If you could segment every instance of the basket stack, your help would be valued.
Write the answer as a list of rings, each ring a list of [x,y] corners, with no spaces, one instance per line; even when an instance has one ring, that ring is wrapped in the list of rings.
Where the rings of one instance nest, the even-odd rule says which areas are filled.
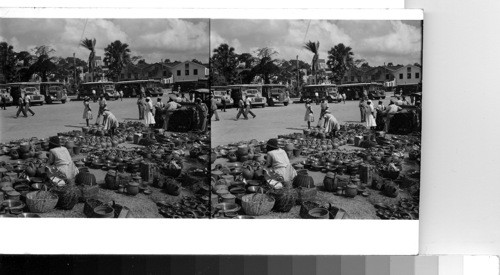
[[[59,198],[56,194],[46,191],[36,191],[26,194],[26,203],[31,213],[45,213],[50,211],[54,209],[57,204]]]
[[[259,216],[268,214],[272,209],[275,203],[275,199],[269,196],[262,194],[250,194],[244,195],[241,199],[241,204],[244,211],[247,215],[255,216]]]

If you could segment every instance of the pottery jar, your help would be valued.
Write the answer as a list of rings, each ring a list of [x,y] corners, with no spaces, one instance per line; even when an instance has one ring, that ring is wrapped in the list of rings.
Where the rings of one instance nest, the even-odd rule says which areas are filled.
[[[353,184],[350,184],[345,187],[345,192],[344,192],[346,197],[353,198],[357,195],[357,186]]]
[[[127,186],[127,193],[134,196],[138,194],[139,192],[139,183],[135,182],[129,182]]]

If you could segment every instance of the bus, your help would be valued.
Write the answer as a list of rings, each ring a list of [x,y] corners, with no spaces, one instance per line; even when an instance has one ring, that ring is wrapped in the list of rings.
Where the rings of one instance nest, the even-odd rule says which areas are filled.
[[[116,100],[118,100],[120,96],[119,97],[119,93],[115,90],[115,83],[108,81],[106,82],[90,82],[82,83],[80,89],[78,96],[78,99],[84,98],[85,96],[89,96],[91,99],[93,96],[92,90],[96,90],[96,96],[101,96],[99,95],[104,94],[106,100],[108,100],[112,98]]]
[[[215,100],[218,108],[223,106],[222,101],[222,99],[225,99],[226,105],[227,107],[231,107],[234,103],[233,99],[231,97],[231,89],[227,86],[211,86],[211,91]]]
[[[41,92],[40,87],[40,83],[36,82],[18,82],[12,83],[7,84],[10,88],[12,97],[16,103],[19,98],[22,94],[29,96],[31,105],[40,104],[38,105],[43,105],[46,98]]]
[[[64,83],[56,82],[41,82],[40,85],[40,90],[41,94],[45,96],[45,99],[46,103],[50,104],[54,102],[55,101],[61,101],[61,103],[65,104],[68,98]]]
[[[153,97],[162,97],[165,92],[163,88],[163,85],[160,80],[134,80],[130,81],[124,81],[116,82],[115,85],[117,90],[122,90],[124,94],[124,97],[137,97],[142,88],[145,92],[146,96]]]
[[[5,98],[5,101],[6,105],[13,105],[14,102],[13,99],[12,95],[8,92],[8,84],[0,84],[0,99],[3,98]]]
[[[228,85],[231,90],[231,97],[236,107],[240,99],[244,96],[250,98],[252,107],[258,106],[265,107],[267,102],[266,98],[262,96],[262,84],[240,84],[236,85]]]
[[[262,96],[266,98],[268,105],[269,106],[273,106],[277,104],[282,104],[285,106],[287,106],[290,100],[290,98],[288,90],[287,90],[285,85],[277,84],[263,84],[262,87]]]
[[[326,98],[330,102],[341,102],[341,97],[338,91],[338,88],[336,84],[316,84],[314,85],[305,85],[302,90],[302,93],[300,101],[303,102],[308,99],[314,101],[318,99],[320,100]],[[316,93],[318,94],[318,98],[316,98]]]
[[[338,86],[340,93],[346,93],[346,100],[357,100],[366,95],[370,99],[385,99],[386,97],[385,93],[385,89],[382,83],[372,82],[370,83],[358,83],[342,84]],[[366,94],[363,93],[366,91]]]

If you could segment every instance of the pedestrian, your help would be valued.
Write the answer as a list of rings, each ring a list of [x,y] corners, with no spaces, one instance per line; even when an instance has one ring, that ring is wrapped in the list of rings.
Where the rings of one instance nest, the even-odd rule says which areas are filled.
[[[246,106],[245,106],[246,104],[243,98],[243,97],[239,99],[238,104],[238,113],[236,117],[236,120],[238,120],[241,114],[242,115],[243,115],[245,120],[249,119],[248,118],[246,112],[245,113]]]
[[[101,93],[98,105],[99,104],[98,116],[97,116],[95,125],[99,125],[99,119],[103,114],[104,110],[106,109],[107,105],[106,98],[105,100],[104,94]]]
[[[320,105],[321,109],[320,114],[318,121],[318,125],[316,126],[320,127],[320,124],[322,119],[324,115],[326,110],[329,109],[328,102],[329,101],[325,98],[323,98],[323,100]]]
[[[304,119],[307,123],[308,127],[309,130],[311,122],[314,122],[314,115],[312,110],[311,101],[309,100],[307,100],[305,105],[306,111]]]
[[[222,96],[221,99],[222,107],[222,111],[225,112],[226,112],[226,100],[225,96]]]
[[[403,105],[403,101],[402,101],[401,97],[398,96],[397,99],[396,105],[401,106]]]
[[[155,124],[155,128],[161,128],[163,125],[163,113],[165,106],[165,105],[161,100],[161,98],[157,98],[157,102],[154,107],[155,107],[155,115],[154,115],[156,123]]]
[[[359,105],[358,105],[360,110],[361,120],[361,122],[365,122],[366,120],[366,110],[365,105],[366,107],[365,100],[363,97],[360,100]]]
[[[366,125],[367,129],[374,129],[377,125],[376,126],[375,115],[375,109],[372,104],[372,100],[368,100],[366,104]]]
[[[97,102],[97,97],[95,89],[92,89],[92,95],[94,103]]]
[[[107,131],[110,136],[114,136],[115,132],[115,129],[118,128],[119,124],[117,119],[106,107],[103,112],[103,120],[104,130]]]
[[[217,101],[214,97],[213,93],[212,92],[211,103],[211,111],[210,120],[215,113],[215,120],[218,121],[220,120],[218,114],[217,105]]]
[[[246,116],[248,119],[248,114],[251,114],[255,119],[256,115],[250,110],[251,108],[251,104],[252,102],[250,97],[246,97],[245,104],[245,110]]]
[[[319,94],[316,90],[315,95],[315,99],[316,105],[319,105]]]
[[[199,110],[201,113],[201,121],[200,130],[202,131],[206,131],[207,123],[208,112],[208,108],[205,103],[202,102],[201,98],[196,98],[196,105],[197,105]]]
[[[173,98],[170,98],[168,103],[166,104],[164,112],[163,111],[164,115],[163,128],[166,132],[168,129],[169,121],[170,117],[175,111],[176,110],[181,107],[181,104],[180,104],[172,99]]]
[[[144,115],[145,125],[151,128],[153,128],[155,121],[153,114],[153,105],[150,98],[151,97],[147,97],[145,101],[145,106]]]
[[[402,104],[403,106],[410,105],[405,96],[402,96]]]
[[[27,118],[27,113],[25,109],[25,104],[23,95],[21,95],[18,100],[18,110],[16,114],[16,118],[20,116],[18,115],[22,112],[25,118],[26,116]]]
[[[344,91],[342,94],[342,98],[344,105],[346,101],[346,94]]]
[[[24,99],[25,107],[25,111],[26,113],[29,112],[34,116],[35,115],[34,111],[30,108],[31,104],[30,105],[31,101],[31,100],[30,96],[25,94],[25,101]]]
[[[121,101],[123,101],[124,93],[122,89],[120,89],[119,94]]]
[[[87,95],[84,99],[83,103],[84,107],[83,118],[84,120],[85,118],[87,127],[89,127],[89,121],[93,119],[92,110],[91,112],[90,103],[90,99]]]
[[[376,129],[380,131],[382,131],[385,127],[385,113],[387,108],[383,103],[382,101],[379,101],[377,106],[376,109],[376,113],[375,120],[377,125]]]
[[[387,133],[389,133],[390,125],[391,120],[396,113],[402,110],[402,108],[396,105],[392,99],[386,111],[385,131]]]
[[[7,96],[8,96],[6,92],[2,92],[1,97],[1,101],[3,110],[7,110],[6,109]]]
[[[142,94],[141,92],[138,96],[137,105],[138,105],[139,119],[140,120],[144,119],[144,99]]]
[[[297,172],[290,163],[287,153],[283,149],[279,148],[278,144],[278,140],[273,138],[273,139],[268,140],[266,148],[267,150],[266,167],[271,168],[273,172],[277,174],[283,178],[283,182],[288,186],[292,183],[293,179],[297,176]]]
[[[340,124],[334,116],[332,115],[330,110],[326,110],[323,119],[324,117],[324,124],[323,126],[325,130],[325,134],[329,135],[332,138],[336,137],[336,133],[340,130]]]

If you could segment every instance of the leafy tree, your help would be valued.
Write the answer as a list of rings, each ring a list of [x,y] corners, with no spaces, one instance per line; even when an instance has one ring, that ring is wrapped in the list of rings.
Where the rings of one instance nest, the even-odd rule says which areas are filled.
[[[142,60],[145,60],[141,57],[143,56],[131,56],[130,59],[132,64],[136,64]]]
[[[244,67],[245,69],[249,69],[252,68],[252,65],[254,61],[254,57],[249,53],[243,53],[239,55],[238,56],[238,60],[240,63],[244,63]]]
[[[109,74],[115,81],[119,80],[121,73],[126,64],[131,63],[129,45],[118,40],[117,40],[109,44],[105,49],[105,59],[108,65],[109,70]]]
[[[198,64],[202,65],[204,64],[200,61],[196,59],[192,59],[191,61]]]
[[[341,82],[347,70],[354,67],[354,62],[352,56],[354,55],[351,47],[347,46],[341,43],[334,46],[328,53],[328,59],[327,66],[332,70],[333,76],[333,80],[336,82]]]
[[[392,62],[390,62],[386,65],[389,66],[394,66]]]
[[[74,78],[75,70],[77,75],[81,74],[85,70],[87,69],[87,63],[79,58],[67,57],[66,58],[60,57],[57,62],[57,69],[54,73],[54,79],[62,81],[65,81],[69,79]],[[77,83],[72,83],[75,84]]]
[[[90,51],[88,62],[89,72],[91,76],[91,81],[95,80],[94,79],[94,77],[95,61],[94,63],[95,57],[95,53],[96,39],[91,39],[85,38],[80,42],[80,46],[84,47],[85,48]]]
[[[15,79],[16,73],[16,67],[17,61],[16,54],[13,49],[13,46],[5,42],[1,42],[0,45],[0,69],[2,72],[7,82],[11,82]]]
[[[279,53],[271,48],[265,47],[257,50],[256,51],[257,58],[256,59],[255,66],[251,69],[255,74],[260,76],[264,79],[264,84],[270,84],[271,77],[279,72],[279,68],[277,64],[279,60],[272,58]]]
[[[46,82],[49,80],[49,76],[56,72],[57,68],[55,63],[58,61],[58,57],[50,56],[56,51],[49,46],[44,45],[33,48],[32,51],[34,55],[35,62],[29,67],[24,76],[24,80],[29,80],[33,74],[37,74],[41,79],[42,82]]]
[[[221,44],[217,48],[213,50],[213,54],[211,60],[212,68],[212,72],[214,76],[212,80],[213,85],[218,85],[231,84],[235,80],[237,73],[236,69],[238,64],[237,56],[234,52],[234,48],[229,46],[228,44]]]
[[[319,69],[318,58],[319,60],[319,48],[320,44],[319,41],[314,42],[310,41],[309,41],[305,43],[304,48],[308,50],[312,53],[314,54],[313,57],[311,64],[312,73],[314,77],[314,81],[316,84],[317,80],[317,73]]]

